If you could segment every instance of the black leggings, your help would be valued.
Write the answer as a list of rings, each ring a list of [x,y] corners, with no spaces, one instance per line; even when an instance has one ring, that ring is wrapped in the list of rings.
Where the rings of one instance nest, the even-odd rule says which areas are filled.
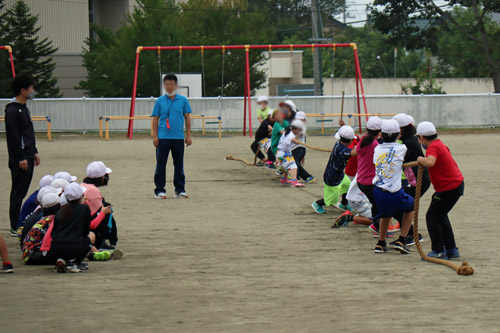
[[[432,250],[436,252],[443,252],[443,249],[450,250],[456,247],[453,230],[449,219],[448,214],[464,193],[464,183],[462,182],[458,187],[452,190],[443,192],[438,192],[434,193],[428,210],[426,216],[426,222],[428,231],[432,244]]]
[[[92,246],[91,242],[89,237],[85,236],[82,241],[82,243],[79,247],[78,244],[69,244],[65,245],[53,244],[50,250],[47,254],[47,263],[51,264],[55,264],[58,259],[61,258],[68,262],[69,261],[74,259],[74,263],[77,265],[81,264],[89,252]]]
[[[301,163],[304,158],[306,154],[306,150],[305,147],[298,147],[292,151],[292,155],[297,165],[298,171],[298,179],[302,179],[305,180],[311,176],[303,167]]]

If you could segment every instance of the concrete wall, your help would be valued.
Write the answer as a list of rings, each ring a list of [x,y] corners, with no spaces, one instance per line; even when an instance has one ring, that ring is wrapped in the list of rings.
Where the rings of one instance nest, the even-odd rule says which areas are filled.
[[[486,93],[493,92],[494,90],[492,79],[486,78],[439,78],[435,81],[439,83],[447,94],[463,94]],[[395,95],[402,94],[401,85],[405,85],[409,83],[414,84],[416,79],[400,78],[363,78],[363,83],[365,94],[372,95]],[[343,90],[347,94],[356,94],[355,78],[338,78],[334,79],[328,78],[323,80],[324,84],[324,95],[339,95]],[[314,79],[308,78],[301,81],[305,84],[312,84]]]

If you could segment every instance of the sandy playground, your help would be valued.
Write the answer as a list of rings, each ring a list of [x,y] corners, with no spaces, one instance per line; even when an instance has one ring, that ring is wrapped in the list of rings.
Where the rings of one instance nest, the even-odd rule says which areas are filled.
[[[83,179],[87,162],[103,159],[113,170],[109,187],[103,189],[104,198],[114,203],[120,238],[119,245],[127,253],[121,261],[90,263],[90,272],[83,274],[56,274],[52,267],[31,267],[22,265],[17,242],[13,237],[7,239],[15,270],[15,274],[0,276],[0,332],[349,332],[500,332],[500,241],[500,225],[498,221],[500,180],[498,176],[500,135],[494,134],[441,136],[451,149],[466,179],[466,193],[451,215],[461,256],[475,268],[476,275],[463,277],[444,266],[422,262],[416,252],[407,256],[394,253],[376,256],[372,251],[375,241],[365,227],[351,225],[347,228],[329,229],[338,212],[332,207],[322,216],[314,213],[309,204],[322,196],[322,184],[316,184],[300,189],[280,187],[273,171],[224,160],[225,155],[233,155],[251,160],[250,139],[238,136],[226,137],[221,141],[214,138],[194,138],[194,145],[186,151],[187,189],[190,199],[153,200],[154,152],[151,141],[146,139],[101,141],[95,138],[61,137],[50,143],[40,136],[39,143],[42,165],[36,169],[32,191],[43,174],[66,170]],[[5,140],[0,139],[0,200],[1,232],[7,236],[10,181]],[[306,168],[320,180],[329,154],[308,150]],[[327,148],[333,145],[333,137],[308,137],[308,144]],[[422,213],[421,228],[425,238],[424,249],[430,248]],[[430,195],[428,191],[421,206],[426,210]],[[170,182],[172,171],[170,163],[168,177]]]

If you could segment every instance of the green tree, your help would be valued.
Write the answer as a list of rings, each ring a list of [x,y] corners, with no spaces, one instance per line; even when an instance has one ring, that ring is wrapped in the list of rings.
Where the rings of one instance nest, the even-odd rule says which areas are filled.
[[[190,0],[181,4],[171,0],[138,0],[138,6],[116,33],[98,26],[93,27],[97,36],[96,40],[87,40],[87,47],[84,51],[84,65],[88,71],[88,78],[80,82],[78,88],[84,90],[91,96],[101,96],[106,97],[115,96],[124,97],[131,96],[136,47],[140,45],[162,45],[166,46],[189,45],[251,44],[265,43],[274,38],[274,31],[267,16],[259,12],[249,11],[246,2],[242,0],[227,0],[223,1],[211,0]],[[137,92],[137,96],[158,96],[160,89],[159,66],[162,72],[179,72],[179,51],[166,51],[160,53],[160,67],[157,52],[141,52]],[[242,49],[225,53],[224,80],[224,95],[242,95],[244,88],[245,53]],[[221,95],[222,51],[205,50],[203,54],[205,77],[205,89],[207,97]],[[202,73],[202,56],[200,51],[182,50],[181,71],[185,73]],[[261,52],[254,51],[250,53],[251,86],[255,91],[265,82],[265,73],[258,68],[263,59]],[[255,33],[257,27],[259,33]]]
[[[441,77],[491,77],[490,68],[483,54],[482,50],[475,41],[469,39],[465,39],[460,35],[448,30],[442,30],[437,34],[437,38],[439,47],[435,53],[438,58],[438,62],[434,70],[436,76]],[[500,59],[500,26],[489,17],[485,17],[485,27],[489,35],[494,35],[495,31],[499,35],[498,42],[492,43],[491,47],[492,51],[492,57],[495,59]],[[474,21],[474,15],[471,9],[457,8],[454,11],[454,16],[456,20],[460,25],[465,26],[472,25]],[[475,36],[479,37],[478,32]]]
[[[12,8],[7,9],[3,16],[1,17],[0,32],[1,43],[12,46],[15,65],[16,73],[25,73],[31,76],[35,82],[35,87],[38,97],[60,97],[61,95],[57,86],[57,81],[53,76],[53,72],[55,65],[51,56],[57,51],[48,38],[40,39],[37,35],[40,29],[37,25],[38,21],[38,16],[30,14],[28,5],[23,0],[19,0],[14,4]],[[9,63],[6,60],[0,73],[0,96],[5,97],[12,96],[10,85],[11,72]]]
[[[468,42],[462,44],[473,50],[481,50],[480,56],[470,66],[478,62],[486,64],[489,75],[493,81],[495,92],[500,93],[500,58],[498,48],[500,37],[500,26],[491,22],[491,15],[495,12],[500,12],[500,1],[494,0],[455,0],[443,1],[445,5],[438,5],[434,0],[375,0],[371,9],[370,17],[377,28],[384,33],[388,33],[391,41],[404,42],[406,47],[410,49],[429,48],[434,52],[450,53],[454,50],[444,50],[445,46],[439,44],[437,37],[442,29],[446,29],[451,33]],[[461,16],[461,10],[446,11],[445,6],[454,6],[466,8],[470,15]],[[454,51],[454,57],[461,57],[464,50],[458,52]]]
[[[362,76],[368,78],[394,77],[394,44],[388,41],[387,36],[377,31],[370,27],[364,27],[358,28],[351,27],[331,37],[337,42],[335,43],[349,43],[353,42],[357,44]],[[322,73],[323,77],[331,77],[333,71],[334,77],[349,78],[353,78],[355,74],[354,59],[352,48],[337,48],[334,54],[332,49],[322,49]],[[419,72],[425,69],[425,56],[423,51],[404,50],[404,48],[400,48],[397,54],[397,77],[416,77]],[[313,68],[312,51],[306,48],[303,53],[303,77],[313,77]],[[306,40],[302,40],[297,36],[293,36],[284,40],[284,44],[293,43],[306,43]]]

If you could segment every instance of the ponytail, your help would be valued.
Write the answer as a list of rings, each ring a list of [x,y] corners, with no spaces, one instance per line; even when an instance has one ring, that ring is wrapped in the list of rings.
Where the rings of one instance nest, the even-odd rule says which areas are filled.
[[[65,205],[61,208],[60,213],[61,223],[65,224],[70,222],[74,215],[74,204],[79,204],[81,199],[76,199],[78,200],[70,201]]]
[[[292,130],[292,127],[290,126],[288,126],[285,131],[284,133],[286,137]]]
[[[367,133],[362,139],[360,145],[361,148],[371,145],[380,132],[380,130],[373,130],[367,129]]]

